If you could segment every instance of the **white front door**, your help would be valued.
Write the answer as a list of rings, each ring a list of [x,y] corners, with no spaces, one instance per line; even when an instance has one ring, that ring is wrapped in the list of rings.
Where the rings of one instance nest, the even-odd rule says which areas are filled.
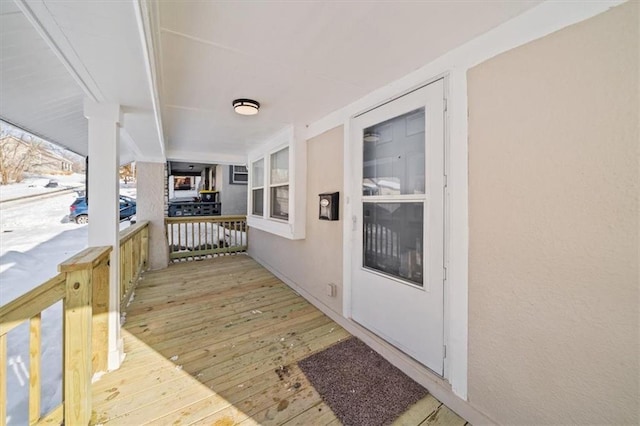
[[[356,156],[353,196],[354,221],[352,279],[352,318],[356,321],[440,375],[443,375],[444,345],[443,303],[444,187],[444,80],[439,80],[355,118],[352,123],[352,141]]]

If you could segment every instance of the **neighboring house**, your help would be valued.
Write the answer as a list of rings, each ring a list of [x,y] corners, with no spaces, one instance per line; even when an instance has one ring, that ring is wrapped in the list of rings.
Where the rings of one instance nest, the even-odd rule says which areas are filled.
[[[73,172],[73,162],[61,156],[49,151],[42,149],[38,154],[33,165],[30,167],[29,171],[33,173],[55,174],[60,173],[68,174]]]
[[[38,88],[20,85],[22,74],[9,68],[2,76],[2,116],[54,141],[63,140],[90,157],[89,181],[101,185],[105,195],[94,202],[107,210],[116,197],[116,165],[135,159],[138,172],[138,221],[151,220],[149,266],[157,270],[168,266],[165,220],[167,161],[248,165],[247,186],[235,182],[244,179],[244,170],[208,172],[209,185],[220,181],[223,210],[226,194],[247,190],[248,254],[348,330],[429,389],[432,394],[473,424],[638,424],[640,420],[639,237],[640,2],[634,1],[588,2],[504,2],[308,2],[302,3],[184,2],[101,2],[67,8],[52,1],[13,7],[12,22],[32,37],[13,42],[19,31],[0,30],[9,45],[21,48],[22,65],[40,73]],[[117,246],[115,213],[90,224],[91,245]],[[117,368],[121,359],[119,305],[110,306],[110,367]],[[232,99],[254,94],[263,105],[257,118],[234,115]],[[339,193],[338,221],[320,220],[320,194]],[[39,97],[52,98],[59,120],[44,120],[50,110],[39,104],[27,111],[24,104]],[[117,294],[118,262],[112,261],[111,290]],[[38,33],[51,38],[38,45]],[[79,22],[83,25],[65,26],[56,22]],[[120,99],[120,105],[95,99]]]
[[[243,215],[247,214],[247,193],[248,171],[245,165],[217,165],[215,174],[216,178],[216,184],[215,189],[220,191],[220,198],[222,211],[222,215]]]
[[[170,175],[168,182],[169,191],[168,194],[169,201],[184,199],[184,200],[191,199],[198,197],[198,192],[200,187],[201,179],[199,176]]]
[[[240,165],[205,164],[195,163],[169,162],[168,166],[170,173],[168,180],[167,193],[169,202],[192,201],[196,198],[201,198],[201,191],[213,191],[212,199],[221,204],[221,215],[245,215],[247,211],[247,193],[248,171],[246,166]]]
[[[3,169],[12,169],[17,173],[52,174],[63,174],[72,173],[73,169],[73,161],[65,158],[55,153],[50,151],[41,143],[22,140],[14,136],[10,135],[0,139],[0,162]]]

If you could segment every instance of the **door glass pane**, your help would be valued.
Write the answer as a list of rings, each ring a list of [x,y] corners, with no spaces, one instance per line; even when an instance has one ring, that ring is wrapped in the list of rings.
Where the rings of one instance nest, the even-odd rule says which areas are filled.
[[[365,203],[363,205],[363,221],[364,225],[363,234],[363,266],[406,281],[423,286],[423,218],[424,206],[423,202],[405,203]]]
[[[252,187],[260,187],[264,186],[264,159],[260,159],[252,164]]]
[[[252,214],[260,216],[263,216],[264,204],[264,189],[253,189],[252,192]]]
[[[363,152],[364,156],[363,175],[363,196],[377,195],[425,194],[425,111],[424,107],[367,128],[363,129]]]
[[[289,152],[288,147],[271,155],[271,178],[270,180],[271,184],[280,184],[288,182],[289,158]]]
[[[271,217],[279,219],[288,220],[289,189],[289,185],[284,185],[286,186],[271,187]]]

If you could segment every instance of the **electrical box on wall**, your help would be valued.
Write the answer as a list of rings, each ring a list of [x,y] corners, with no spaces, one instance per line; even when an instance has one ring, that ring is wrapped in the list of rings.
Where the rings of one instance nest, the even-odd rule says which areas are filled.
[[[339,218],[339,192],[332,193],[319,194],[319,220],[337,221]]]
[[[337,292],[336,285],[332,283],[328,283],[330,284],[327,284],[327,296],[334,297],[336,296]]]

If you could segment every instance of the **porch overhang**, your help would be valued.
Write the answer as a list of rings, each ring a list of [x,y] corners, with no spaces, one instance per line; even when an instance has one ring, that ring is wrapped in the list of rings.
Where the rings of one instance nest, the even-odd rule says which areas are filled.
[[[137,2],[93,2],[68,4],[56,2],[35,2],[18,0],[14,2],[8,1],[0,3],[0,68],[0,84],[2,91],[0,106],[0,119],[35,135],[82,155],[88,154],[88,130],[83,108],[84,100],[120,105],[122,117],[119,124],[120,163],[124,164],[135,160],[164,161],[164,142],[158,115],[154,106],[151,76],[145,56],[145,49],[140,10]]]
[[[1,83],[0,119],[85,156],[87,152],[87,124],[82,112],[83,99],[120,105],[123,116],[120,125],[120,162],[206,161],[221,164],[242,164],[247,154],[287,127],[305,127],[432,60],[455,47],[536,5],[540,1],[476,3],[273,3],[165,2],[138,0],[119,2],[73,2],[14,0],[0,5]],[[247,118],[234,113],[230,101],[249,96],[262,104],[259,115]],[[250,29],[240,35],[238,27]]]

